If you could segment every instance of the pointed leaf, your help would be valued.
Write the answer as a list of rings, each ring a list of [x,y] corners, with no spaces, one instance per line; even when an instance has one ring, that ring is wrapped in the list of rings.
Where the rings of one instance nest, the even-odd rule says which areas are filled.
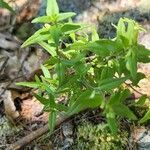
[[[62,32],[65,33],[70,33],[68,32],[76,30],[82,27],[78,24],[72,23],[67,23],[63,25],[61,29]]]
[[[46,12],[47,16],[54,16],[59,14],[59,10],[58,5],[56,1],[57,0],[47,0],[47,7]]]
[[[41,65],[41,68],[46,79],[47,78],[51,78],[51,76],[49,70],[43,65]]]
[[[111,90],[119,86],[123,83],[129,78],[127,77],[124,77],[120,78],[111,78],[105,79],[99,82],[99,87],[95,89],[102,90],[107,90],[105,91],[110,90]]]
[[[72,12],[68,12],[66,13],[59,13],[58,17],[58,21],[62,21],[72,17],[76,15],[76,13]]]
[[[52,22],[52,18],[49,16],[40,16],[42,17],[38,17],[32,20],[32,23],[48,23]]]
[[[118,130],[118,126],[117,121],[115,118],[116,117],[107,117],[107,122],[110,129],[113,134],[116,134]]]
[[[136,103],[136,105],[140,106],[144,105],[147,98],[147,95],[142,95]]]
[[[129,108],[129,107],[126,106],[122,104],[117,104],[119,105],[113,105],[112,107],[114,112],[118,115],[122,117],[125,117],[129,119],[136,120],[137,120],[137,118],[134,114]]]
[[[117,44],[116,41],[109,40],[105,39],[101,39],[103,40],[99,40],[94,42],[90,42],[86,44],[85,49],[89,50],[89,51],[93,52],[102,57],[105,57],[110,55],[110,54],[115,52],[119,50],[120,49]]]
[[[118,101],[122,102],[127,99],[130,95],[131,94],[129,89],[125,89],[122,93],[121,91],[120,98],[120,100]]]
[[[93,42],[99,40],[99,36],[96,30],[94,29],[93,28],[92,36],[92,40]]]
[[[55,49],[57,48],[50,46],[48,43],[41,41],[37,43],[39,44],[39,45],[45,49],[48,53],[52,55],[52,57],[55,57],[56,55],[56,53]]]
[[[52,38],[57,46],[59,45],[59,40],[61,36],[61,32],[60,27],[54,26],[52,26],[50,30],[50,33]]]
[[[41,29],[39,30],[25,41],[22,45],[21,47],[23,48],[28,46],[29,45],[43,41],[48,40],[51,38],[50,33],[46,31],[50,30],[45,28],[43,29]]]
[[[41,104],[46,105],[52,105],[53,104],[50,100],[45,98],[42,96],[40,96],[34,93],[32,93],[33,96],[39,101],[40,101]]]
[[[15,84],[19,86],[24,86],[32,88],[37,88],[41,86],[41,84],[34,82],[20,82]]]
[[[128,53],[126,57],[127,62],[126,66],[127,68],[130,72],[133,79],[136,80],[137,76],[137,60],[136,51],[133,49],[131,49]]]
[[[93,92],[89,90],[85,91],[84,91],[72,105],[72,107],[71,105],[67,113],[68,115],[72,115],[80,112],[81,111],[82,111],[88,108],[95,108],[101,105],[101,104],[103,100],[104,99],[102,95],[98,94],[93,94]]]
[[[149,63],[150,61],[150,50],[145,48],[144,46],[140,45],[138,45],[137,56],[137,58],[138,62]]]
[[[150,110],[148,110],[144,116],[139,122],[141,124],[142,124],[148,121],[149,119],[150,121]]]

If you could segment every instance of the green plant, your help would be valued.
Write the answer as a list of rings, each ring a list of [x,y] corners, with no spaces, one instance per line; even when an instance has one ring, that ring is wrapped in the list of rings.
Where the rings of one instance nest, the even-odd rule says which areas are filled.
[[[14,11],[11,6],[8,6],[10,5],[3,0],[0,0],[0,6],[1,8],[5,8],[12,12],[14,12]]]
[[[81,150],[85,150],[83,149],[89,150],[93,149],[94,150],[125,150],[128,145],[128,136],[129,136],[127,132],[125,131],[119,131],[117,135],[112,135],[109,130],[108,126],[106,124],[92,125],[91,123],[87,122],[83,124],[78,126],[77,129],[77,137],[75,141],[74,148],[74,149]]]
[[[22,47],[37,43],[45,49],[51,56],[41,67],[43,74],[41,77],[35,76],[35,82],[22,82],[17,84],[20,85],[38,89],[38,93],[32,93],[44,106],[44,110],[50,112],[49,122],[50,130],[54,129],[57,116],[59,113],[63,113],[67,116],[71,116],[83,110],[99,107],[103,109],[103,113],[106,117],[107,121],[112,133],[116,133],[118,129],[118,118],[123,117],[133,120],[138,120],[135,115],[126,104],[125,101],[131,94],[129,90],[126,82],[130,80],[130,86],[137,86],[140,80],[145,77],[144,74],[137,72],[137,63],[140,62],[146,63],[150,61],[150,51],[143,46],[139,44],[137,40],[139,31],[143,30],[140,25],[131,19],[123,18],[120,19],[117,26],[115,26],[117,33],[116,38],[112,39],[100,39],[95,29],[91,27],[93,33],[87,34],[83,29],[90,27],[86,25],[72,22],[71,17],[75,16],[75,13],[71,12],[65,13],[60,13],[56,0],[48,0],[47,3],[46,16],[36,18],[31,22],[36,23],[44,23],[44,26],[23,43]],[[64,102],[60,103],[58,98],[65,94],[66,99]],[[145,121],[150,120],[150,115],[144,120]]]

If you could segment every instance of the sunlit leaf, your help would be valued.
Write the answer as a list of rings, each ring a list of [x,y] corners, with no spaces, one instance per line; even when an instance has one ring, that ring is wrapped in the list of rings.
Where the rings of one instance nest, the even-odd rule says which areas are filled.
[[[144,116],[139,122],[141,124],[145,123],[146,121],[150,120],[150,110],[148,110]]]
[[[58,5],[56,0],[47,0],[47,7],[46,12],[47,16],[54,16],[59,14],[59,10]]]
[[[41,84],[34,82],[20,82],[15,84],[19,86],[24,86],[32,88],[39,88],[37,87],[41,86]]]
[[[55,57],[56,55],[56,48],[51,46],[49,46],[51,45],[45,42],[41,41],[37,43],[44,48],[50,55],[51,53],[51,56]]]
[[[41,65],[41,68],[46,79],[47,78],[51,78],[51,76],[49,70],[43,65]]]
[[[40,16],[42,17],[38,17],[32,20],[32,23],[48,23],[52,22],[52,18],[49,16]]]
[[[21,47],[24,48],[22,47],[26,47],[32,44],[40,42],[45,40],[49,40],[51,37],[49,32],[48,34],[49,28],[43,28],[41,29],[40,29],[37,31],[23,43]]]
[[[131,51],[130,49],[126,57],[127,62],[126,66],[129,71],[130,71],[132,78],[136,80],[137,76],[137,57],[135,49],[131,49]]]
[[[144,105],[147,98],[147,95],[142,95],[136,103],[136,106],[140,106]]]
[[[96,30],[94,29],[93,28],[92,36],[92,40],[93,42],[99,40],[99,36]]]
[[[58,17],[58,21],[62,21],[66,19],[70,18],[76,15],[76,13],[72,12],[69,12],[65,13],[59,13]]]

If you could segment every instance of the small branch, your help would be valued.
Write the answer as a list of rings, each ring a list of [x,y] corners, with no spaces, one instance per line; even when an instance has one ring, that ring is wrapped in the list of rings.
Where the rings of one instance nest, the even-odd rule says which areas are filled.
[[[4,69],[9,59],[9,57],[6,57],[0,69],[0,75],[1,73]]]
[[[34,140],[38,138],[47,132],[48,132],[49,128],[47,123],[46,125],[40,128],[35,131],[34,131],[28,135],[19,140],[13,144],[9,145],[9,146],[8,150],[17,150],[21,148],[29,143]],[[60,115],[58,119],[57,118],[56,127],[60,125],[62,123],[70,117],[68,116],[64,116]]]
[[[134,88],[132,85],[126,83],[124,83],[132,89],[132,90],[141,95],[142,96],[147,94],[144,94]],[[146,97],[150,99],[150,96],[148,96]]]

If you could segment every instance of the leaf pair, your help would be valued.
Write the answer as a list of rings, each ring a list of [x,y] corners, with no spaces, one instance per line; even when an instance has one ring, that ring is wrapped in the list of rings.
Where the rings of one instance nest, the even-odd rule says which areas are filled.
[[[79,113],[79,112],[89,108],[93,108],[92,109],[100,106],[104,99],[102,95],[100,94],[95,93],[95,91],[87,90],[83,92],[71,106],[70,105],[68,112],[67,110],[67,115],[71,116],[72,115]]]
[[[130,91],[128,90],[124,90],[123,92],[119,92],[119,91],[113,94],[105,105],[106,105],[105,107],[105,111],[107,119],[107,122],[113,134],[116,134],[118,129],[118,122],[116,118],[116,116],[124,117],[132,120],[137,120],[137,118],[133,112],[129,109],[129,107],[124,104],[123,103],[124,100],[130,95]]]

